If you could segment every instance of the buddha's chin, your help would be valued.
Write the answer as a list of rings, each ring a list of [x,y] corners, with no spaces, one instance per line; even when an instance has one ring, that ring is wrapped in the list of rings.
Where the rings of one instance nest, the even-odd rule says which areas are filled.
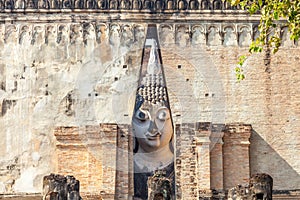
[[[158,138],[152,138],[151,140],[147,139],[145,139],[141,142],[140,140],[140,146],[144,151],[145,152],[149,153],[157,151],[160,147],[161,144],[159,136]]]
[[[160,139],[158,136],[157,138],[147,139],[147,145],[149,148],[153,148],[153,151],[157,150],[160,146]]]

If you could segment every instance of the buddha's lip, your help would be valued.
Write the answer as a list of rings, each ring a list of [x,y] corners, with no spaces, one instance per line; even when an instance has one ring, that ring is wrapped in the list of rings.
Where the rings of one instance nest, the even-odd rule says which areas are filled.
[[[145,134],[148,139],[157,139],[155,138],[160,137],[161,134],[158,132],[156,132],[153,134],[149,132],[148,132]]]

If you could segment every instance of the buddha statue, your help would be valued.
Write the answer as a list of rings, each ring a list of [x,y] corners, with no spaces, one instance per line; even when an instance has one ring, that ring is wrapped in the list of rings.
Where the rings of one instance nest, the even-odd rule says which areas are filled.
[[[171,181],[174,187],[174,164],[173,141],[173,133],[174,131],[172,121],[171,112],[168,100],[167,90],[160,57],[157,37],[156,26],[148,28],[148,31],[143,54],[142,66],[140,74],[139,85],[137,90],[134,110],[132,120],[132,125],[134,137],[134,154],[133,158],[134,162],[134,199],[148,199],[148,191],[147,184],[148,178],[152,177],[156,170],[162,170],[165,172],[165,176]],[[155,33],[149,33],[149,31]]]

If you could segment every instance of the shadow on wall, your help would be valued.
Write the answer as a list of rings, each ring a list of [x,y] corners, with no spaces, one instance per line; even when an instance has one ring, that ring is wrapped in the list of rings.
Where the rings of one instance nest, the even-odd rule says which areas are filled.
[[[258,173],[266,173],[272,176],[273,180],[273,190],[292,190],[299,189],[300,183],[300,177],[299,173],[276,152],[255,130],[253,130],[250,139],[250,171],[251,175]]]

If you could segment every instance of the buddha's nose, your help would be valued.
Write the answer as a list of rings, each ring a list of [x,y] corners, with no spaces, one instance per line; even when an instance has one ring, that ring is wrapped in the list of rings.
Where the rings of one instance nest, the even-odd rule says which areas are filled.
[[[149,124],[148,132],[152,133],[153,132],[157,132],[158,130],[156,123],[154,121],[150,121],[150,126]]]

